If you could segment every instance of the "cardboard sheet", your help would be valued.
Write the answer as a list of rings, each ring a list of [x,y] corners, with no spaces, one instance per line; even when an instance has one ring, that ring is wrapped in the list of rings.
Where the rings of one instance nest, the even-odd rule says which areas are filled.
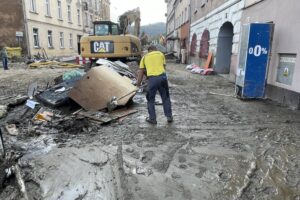
[[[138,88],[131,84],[131,80],[129,78],[121,76],[116,72],[104,65],[99,67],[95,67],[88,71],[85,76],[82,77],[69,92],[69,97],[79,104],[86,110],[95,111],[100,110],[106,108],[108,103],[110,102],[113,97],[116,97],[118,105],[123,105],[127,104],[130,99],[134,96]]]

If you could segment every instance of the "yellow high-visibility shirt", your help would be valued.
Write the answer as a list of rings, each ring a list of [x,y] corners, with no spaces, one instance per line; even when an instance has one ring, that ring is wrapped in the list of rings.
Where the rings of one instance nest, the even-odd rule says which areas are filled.
[[[146,67],[147,75],[148,76],[158,76],[164,73],[165,73],[165,68],[164,66],[166,63],[164,54],[159,51],[153,51],[149,53],[148,53],[144,56],[143,57],[140,62],[140,69],[145,69]]]

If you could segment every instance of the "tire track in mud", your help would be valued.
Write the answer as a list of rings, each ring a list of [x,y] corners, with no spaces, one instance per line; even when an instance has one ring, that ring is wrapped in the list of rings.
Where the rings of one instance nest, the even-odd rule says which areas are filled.
[[[279,129],[274,129],[265,133],[265,136],[260,138],[261,143],[257,149],[256,158],[258,169],[255,173],[255,175],[251,181],[251,185],[246,189],[240,199],[260,199],[271,198],[275,200],[288,199],[296,199],[300,196],[298,192],[300,188],[299,180],[300,172],[299,166],[300,162],[300,156],[295,152],[299,152],[300,148],[292,144],[286,139],[292,135],[296,140],[297,136],[299,141],[299,137],[293,128],[284,126]],[[258,192],[253,193],[253,189]]]
[[[109,148],[118,147],[116,160],[110,160],[117,166],[117,170],[111,169],[112,176],[117,177],[116,184],[121,184],[122,188],[115,187],[111,189],[116,196],[123,196],[128,199],[173,199],[242,200],[280,200],[284,199],[299,200],[300,185],[299,180],[300,174],[299,141],[299,134],[300,126],[297,113],[286,111],[273,105],[269,105],[265,102],[249,101],[245,102],[234,98],[208,94],[209,91],[217,93],[230,94],[233,90],[233,85],[225,80],[217,76],[204,77],[191,74],[175,67],[170,74],[170,90],[175,119],[174,123],[169,125],[164,121],[162,107],[157,107],[159,122],[157,126],[148,126],[142,119],[146,114],[145,105],[136,107],[139,111],[139,116],[128,117],[124,123],[110,126],[102,127],[93,135],[77,135],[76,138],[81,142],[73,145],[79,148],[94,142],[109,152]],[[88,164],[94,167],[101,166],[101,163],[90,163],[89,160],[83,159],[81,164]],[[132,174],[131,167],[136,169],[141,174]],[[99,187],[95,181],[95,193],[99,192]],[[149,159],[143,158],[147,153],[152,152]],[[146,172],[148,168],[153,169],[151,174]],[[121,141],[127,150],[122,150]],[[102,184],[109,184],[111,180],[108,180]],[[78,196],[86,194],[82,192]]]
[[[200,112],[206,110],[208,115],[223,116],[228,119],[229,122],[215,121],[201,122],[206,124],[206,126],[198,125],[189,126],[192,124],[187,125],[186,129],[190,131],[199,131],[202,133],[206,131],[221,131],[219,132],[225,131],[240,132],[247,133],[247,137],[242,140],[239,138],[235,139],[234,136],[232,138],[228,138],[228,143],[224,145],[227,147],[233,143],[230,139],[237,141],[233,145],[238,147],[238,149],[244,149],[238,145],[249,143],[247,148],[242,150],[254,155],[249,165],[249,171],[245,172],[244,184],[237,188],[237,194],[235,199],[254,199],[248,194],[253,194],[253,188],[259,187],[260,183],[258,180],[262,176],[258,173],[261,169],[261,164],[265,162],[265,157],[261,158],[257,158],[258,152],[255,152],[255,146],[260,143],[257,141],[257,136],[261,135],[265,131],[267,132],[277,130],[287,123],[294,124],[298,123],[295,119],[293,123],[290,122],[294,120],[277,120],[267,114],[266,117],[260,116],[256,119],[253,117],[245,116],[245,113],[242,113],[237,110],[231,110],[236,107],[230,102],[224,98],[212,96],[208,96],[198,91],[197,90],[190,99],[197,105],[202,100],[206,100],[206,103],[212,105],[219,105],[212,107],[199,106]],[[272,197],[272,199],[274,198],[273,194],[277,192],[277,188],[267,187],[263,187],[258,191],[258,195],[255,196],[255,199],[263,199]],[[183,100],[186,95],[191,95],[189,88],[179,85],[174,93],[178,98]],[[292,191],[280,192],[283,193],[289,193],[289,197],[280,195],[276,199],[297,198],[297,194],[294,195]],[[219,140],[217,139],[211,140],[211,137],[205,140],[206,145],[212,144],[210,143]],[[195,146],[204,140],[200,138],[198,141],[193,141]],[[188,104],[183,103],[184,110],[188,108]],[[196,95],[204,95],[199,99]],[[189,114],[187,118],[194,119]],[[252,164],[257,162],[260,164],[254,165]],[[275,152],[273,147],[272,155]],[[292,174],[299,175],[296,173],[292,172]],[[222,139],[224,144],[224,136]],[[298,185],[297,181],[294,185]],[[277,143],[281,143],[279,140]],[[268,174],[264,175],[268,177]]]
[[[173,160],[176,153],[181,147],[185,145],[185,143],[180,143],[182,144],[174,144],[174,146],[168,148],[167,153],[166,153],[163,155],[163,159],[152,164],[152,167],[158,171],[158,172],[166,174],[168,170],[170,165]]]

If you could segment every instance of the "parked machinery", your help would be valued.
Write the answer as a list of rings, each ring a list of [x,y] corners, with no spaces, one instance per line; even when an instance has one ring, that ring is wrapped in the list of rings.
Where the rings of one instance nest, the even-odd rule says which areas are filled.
[[[142,51],[141,50],[141,43],[139,38],[140,22],[140,13],[139,8],[126,12],[119,17],[119,24],[109,21],[94,21],[94,34],[92,35],[82,37],[80,41],[81,51],[81,56],[86,58],[90,58],[92,66],[98,58],[107,58],[111,60],[135,60],[140,59]],[[128,34],[132,23],[134,24],[133,34]]]

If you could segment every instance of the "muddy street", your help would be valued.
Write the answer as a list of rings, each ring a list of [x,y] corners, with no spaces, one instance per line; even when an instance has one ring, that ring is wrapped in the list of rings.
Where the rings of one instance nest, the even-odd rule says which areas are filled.
[[[163,199],[194,200],[300,200],[300,113],[266,100],[243,101],[234,97],[234,84],[217,75],[203,76],[192,74],[182,65],[169,62],[167,67],[174,118],[174,122],[170,124],[163,115],[163,110],[160,104],[156,105],[158,125],[150,125],[144,120],[147,116],[146,101],[143,93],[134,97],[135,102],[129,105],[139,111],[116,122],[103,126],[83,121],[68,125],[68,129],[50,129],[35,131],[25,131],[16,136],[3,134],[7,149],[22,153],[19,163],[29,199],[65,200],[78,199],[98,199],[159,200]],[[0,73],[0,87],[5,91],[12,90],[17,93],[25,94],[29,80],[38,79],[42,84],[62,73],[62,69],[56,70],[44,69],[17,69],[20,78],[16,81],[17,88],[12,86],[12,72]],[[0,199],[22,199],[15,178],[11,176],[0,191]],[[0,120],[1,126],[17,115],[21,108],[17,107],[11,109],[7,117]],[[28,79],[24,74],[31,74]],[[44,70],[49,70],[45,73],[40,73]],[[157,102],[161,101],[157,95]],[[72,121],[71,116],[68,121]]]

